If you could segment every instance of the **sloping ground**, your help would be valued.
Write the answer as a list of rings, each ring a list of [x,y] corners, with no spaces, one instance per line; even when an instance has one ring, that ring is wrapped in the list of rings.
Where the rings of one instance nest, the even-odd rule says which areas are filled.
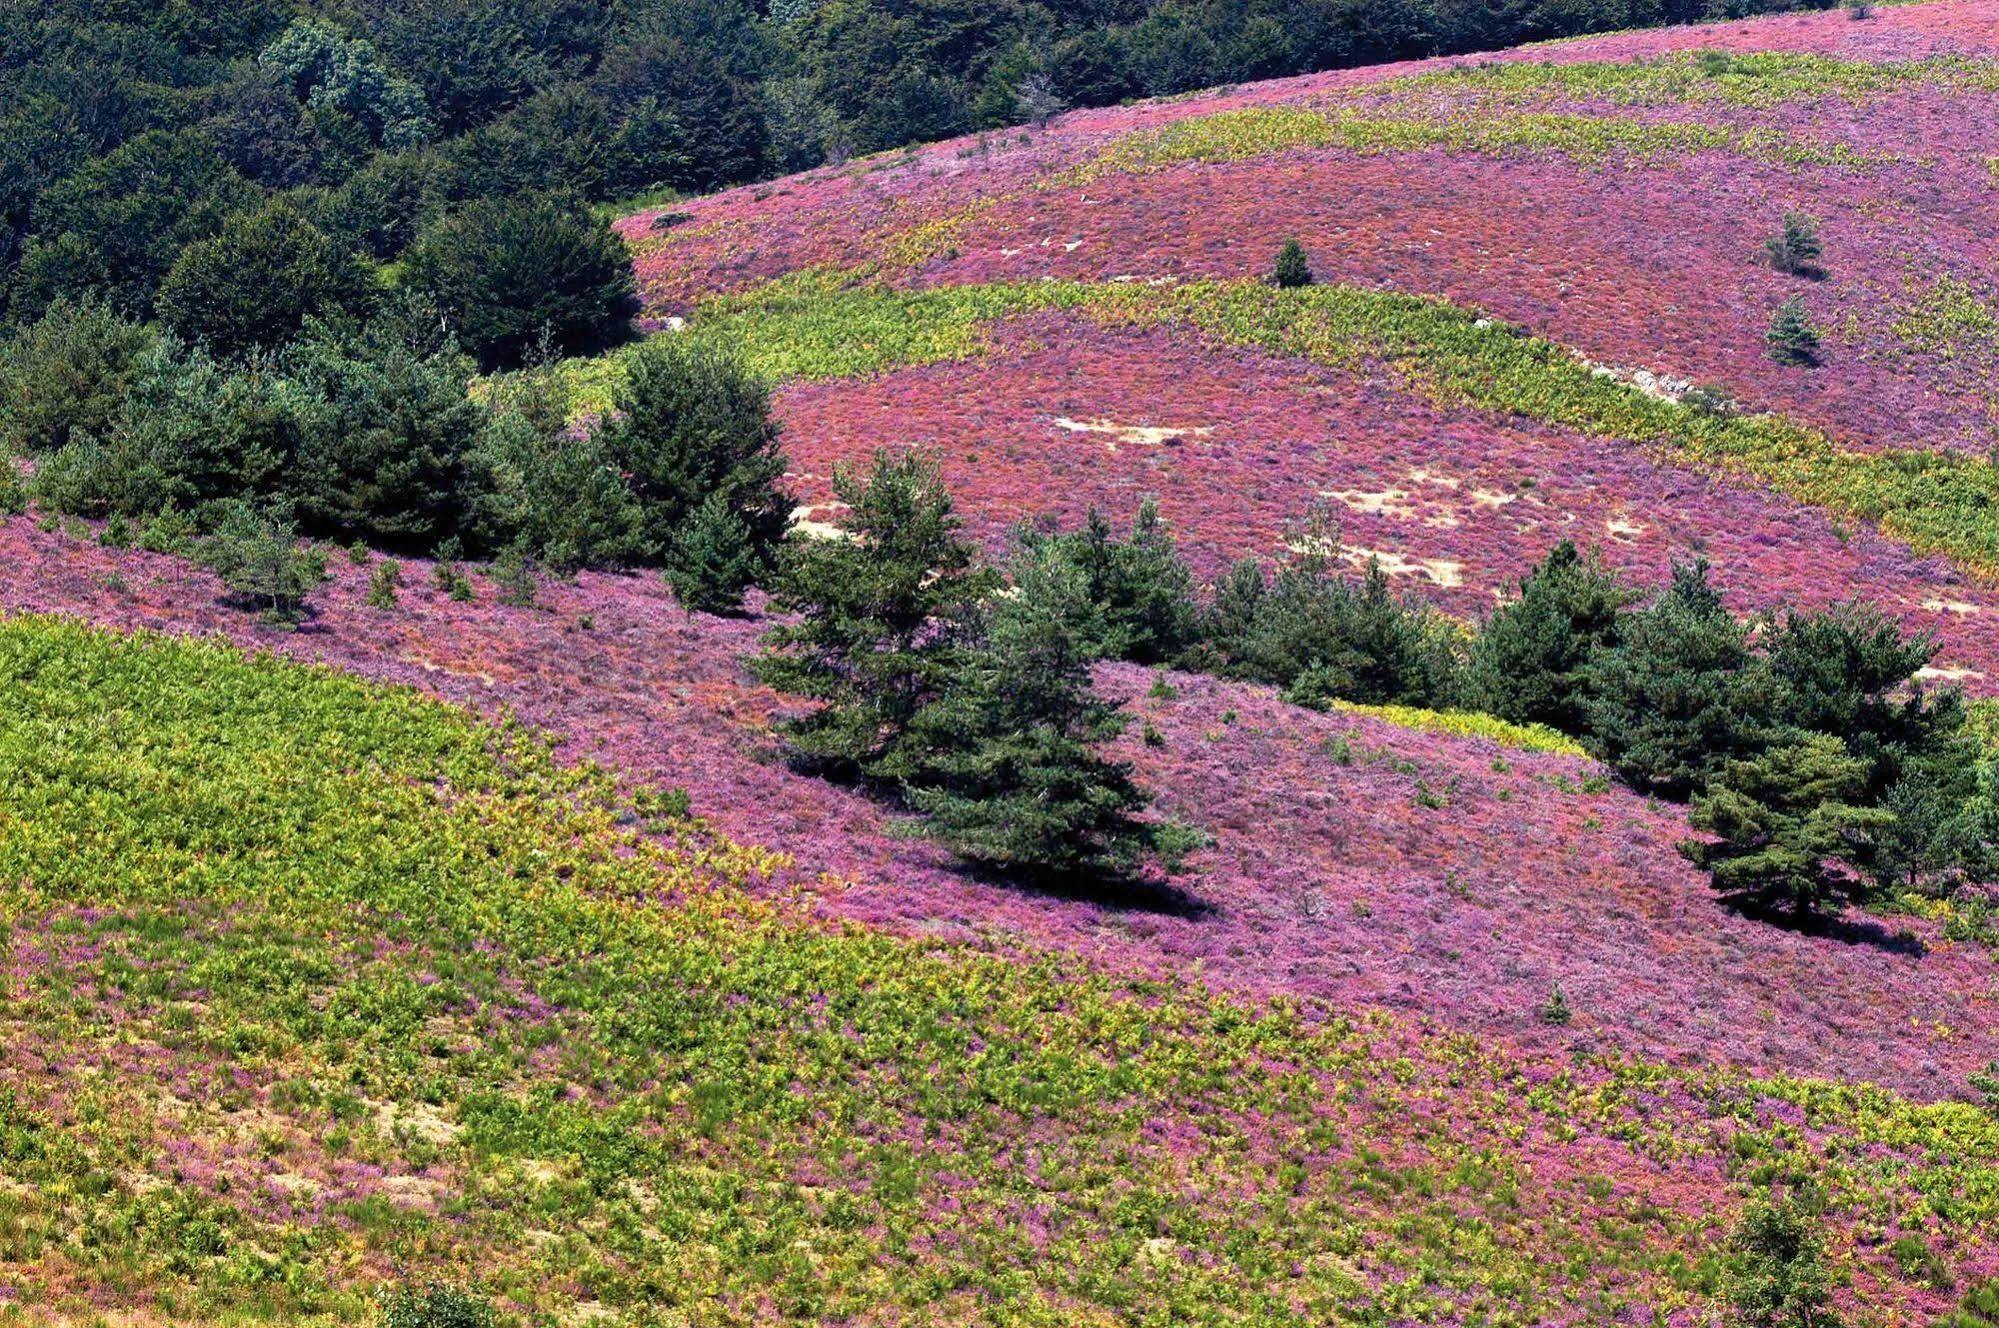
[[[1175,699],[1151,698],[1148,673],[1113,667],[1102,682],[1158,728],[1163,746],[1141,743],[1137,724],[1122,749],[1167,808],[1216,835],[1181,895],[1115,900],[1052,899],[966,878],[932,847],[894,835],[873,804],[772,760],[766,726],[778,699],[747,681],[740,663],[761,625],[685,615],[654,581],[594,576],[545,588],[538,610],[452,602],[415,566],[398,611],[364,605],[368,569],[338,562],[314,623],[294,634],[275,633],[213,602],[213,580],[153,554],[107,551],[15,520],[0,527],[9,608],[73,614],[115,626],[210,632],[519,716],[567,739],[564,752],[691,795],[695,811],[728,836],[789,854],[798,866],[782,878],[827,916],[1026,954],[1065,950],[1144,977],[1192,977],[1255,996],[1311,995],[1396,1008],[1545,1049],[1620,1049],[1660,1060],[1872,1080],[1925,1099],[1962,1094],[1967,1075],[1999,1054],[1993,955],[1923,919],[1862,920],[1834,936],[1803,936],[1731,915],[1672,847],[1686,832],[1682,815],[1611,786],[1588,761],[1397,728],[1364,715],[1317,714],[1277,702],[1266,690],[1177,675]],[[1538,1013],[1559,982],[1578,1012],[1569,1028],[1548,1029]]]
[[[1717,1312],[1721,1242],[1748,1190],[1803,1174],[1821,1182],[1837,1304],[1856,1321],[1915,1328],[1952,1303],[1946,1285],[1999,1270],[1995,1121],[1962,1103],[1917,1107],[1880,1090],[1518,1054],[1503,1044],[1297,1001],[1243,1007],[1185,980],[1137,984],[1073,963],[819,925],[791,905],[743,892],[782,864],[671,822],[645,820],[605,782],[422,698],[208,644],[118,639],[46,620],[0,622],[0,754],[10,775],[0,834],[7,927],[0,1001],[0,1286],[27,1320],[355,1323],[381,1281],[446,1275],[539,1322],[979,1324],[1699,1324]]]
[[[1279,553],[1316,500],[1329,507],[1351,562],[1376,554],[1398,582],[1475,621],[1561,538],[1599,549],[1606,562],[1641,584],[1660,580],[1672,557],[1704,552],[1739,611],[1866,598],[1941,641],[1940,667],[1972,670],[1963,680],[1976,692],[1999,683],[1999,591],[1936,558],[1923,558],[1856,523],[1632,448],[1492,412],[1425,402],[1384,377],[1211,344],[1193,344],[1172,328],[1118,329],[1067,316],[1036,316],[999,325],[981,356],[863,378],[798,383],[781,394],[795,489],[809,519],[833,519],[829,475],[878,446],[917,446],[934,456],[985,543],[997,549],[1023,514],[1056,516],[1074,525],[1092,504],[1119,520],[1155,496],[1198,573],[1211,577],[1244,553]]]
[[[1977,0],[1887,9],[1859,23],[1838,12],[1568,42],[1487,59],[1427,62],[1291,80],[1135,109],[1079,113],[1019,136],[953,143],[691,202],[664,231],[649,212],[625,222],[655,311],[684,315],[702,300],[808,267],[831,267],[925,285],[1042,278],[1176,280],[1262,276],[1283,238],[1303,239],[1321,279],[1450,296],[1612,364],[1717,386],[1867,447],[1987,447],[1996,435],[1989,382],[1999,344],[1989,258],[1999,234],[1991,159],[1999,155],[1999,84],[1988,58],[1999,42],[1999,5]],[[1800,293],[1828,336],[1824,368],[1783,369],[1766,360],[1762,338],[1776,304]],[[1769,271],[1759,253],[1787,209],[1815,213],[1825,234],[1827,276],[1813,282]],[[1695,49],[1746,52],[1735,64],[1687,54]]]

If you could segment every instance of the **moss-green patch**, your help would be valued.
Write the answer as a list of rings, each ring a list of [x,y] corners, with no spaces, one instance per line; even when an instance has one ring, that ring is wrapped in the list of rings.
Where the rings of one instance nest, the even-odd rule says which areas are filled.
[[[1920,88],[1959,92],[1999,92],[1999,61],[1945,55],[1913,61],[1859,61],[1799,52],[1698,50],[1633,61],[1489,61],[1443,71],[1410,75],[1373,85],[1366,92],[1392,99],[1441,93],[1476,96],[1489,104],[1520,106],[1559,100],[1590,100],[1630,106],[1677,106],[1715,103],[1762,110],[1788,102],[1835,98],[1858,101]]]
[[[1332,703],[1335,710],[1377,719],[1396,726],[1418,731],[1484,739],[1509,748],[1583,757],[1588,753],[1574,738],[1546,726],[1537,724],[1516,724],[1482,713],[1463,711],[1443,711],[1396,705],[1364,705],[1337,700]]]
[[[1563,111],[1454,111],[1448,108],[1376,110],[1288,105],[1236,109],[1186,119],[1121,138],[1058,182],[1077,183],[1112,174],[1154,170],[1181,164],[1228,162],[1306,149],[1333,149],[1368,155],[1438,150],[1499,155],[1514,153],[1555,155],[1591,165],[1615,160],[1636,164],[1702,151],[1725,152],[1780,164],[1864,167],[1879,159],[1836,143],[1818,143],[1774,130],[1742,129],[1685,121],[1654,121],[1624,116]]]

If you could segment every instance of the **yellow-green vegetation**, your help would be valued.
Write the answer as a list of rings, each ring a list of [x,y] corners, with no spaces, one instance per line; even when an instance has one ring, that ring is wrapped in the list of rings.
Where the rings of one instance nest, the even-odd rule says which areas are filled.
[[[1072,962],[830,927],[743,889],[780,863],[622,798],[602,772],[559,767],[531,734],[493,729],[432,700],[206,642],[116,637],[54,620],[0,622],[0,895],[10,975],[0,991],[0,1039],[11,1074],[0,1104],[0,1257],[27,1313],[75,1317],[82,1294],[169,1322],[356,1323],[381,1279],[446,1276],[524,1318],[705,1325],[882,1321],[1042,1325],[1614,1321],[1638,1309],[1699,1318],[1713,1303],[1728,1212],[1769,1179],[1810,1173],[1825,1187],[1839,1262],[1881,1324],[1900,1323],[1901,1274],[1850,1235],[1892,1221],[1960,1250],[1999,1219],[1999,1121],[1967,1105],[1916,1105],[1879,1090],[1606,1062],[1525,1063],[1492,1044],[1287,1000],[1253,1007],[1174,981],[1117,979]]]
[[[1443,71],[1403,76],[1374,85],[1366,93],[1394,100],[1410,94],[1461,93],[1479,98],[1481,103],[1517,106],[1584,99],[1621,105],[1654,107],[1710,103],[1762,110],[1787,102],[1835,97],[1854,102],[1916,88],[1988,92],[1999,91],[1999,61],[1944,55],[1920,60],[1872,62],[1793,52],[1767,51],[1735,53],[1705,49],[1634,61],[1490,61]]]
[[[843,274],[814,271],[791,275],[747,295],[708,302],[683,335],[706,340],[739,354],[757,374],[775,383],[861,377],[898,368],[975,358],[991,350],[991,326],[1000,319],[1040,310],[1080,307],[1090,299],[1090,287],[1067,283],[944,287],[890,293],[884,287],[858,284]],[[625,351],[595,358],[564,361],[550,371],[575,416],[595,414],[609,409],[623,380]]]
[[[1656,397],[1602,375],[1562,347],[1441,299],[1339,286],[1281,290],[1250,282],[1203,282],[1170,287],[1049,281],[903,290],[812,272],[706,307],[688,332],[734,348],[773,381],[852,377],[917,365],[978,357],[991,349],[990,328],[997,319],[1061,309],[1117,326],[1175,326],[1228,345],[1246,345],[1347,369],[1386,368],[1408,389],[1446,404],[1465,405],[1649,446],[1668,459],[1750,479],[1798,501],[1874,525],[1921,552],[1941,554],[1980,574],[1999,575],[1999,469],[1983,458],[1952,452],[1851,452],[1826,435],[1776,415],[1719,412]],[[575,410],[603,409],[615,390],[619,369],[614,359],[575,363],[557,370],[578,387]]]
[[[1946,274],[1916,285],[1892,326],[1893,333],[1907,350],[1948,360],[1981,360],[1999,357],[1999,308],[1968,281]]]
[[[1192,118],[1121,138],[1056,183],[1082,182],[1112,174],[1159,169],[1177,164],[1227,162],[1304,149],[1336,149],[1367,155],[1436,150],[1493,154],[1526,153],[1558,155],[1589,164],[1616,160],[1637,163],[1700,151],[1724,151],[1781,164],[1862,167],[1875,159],[1837,143],[1818,144],[1778,131],[1572,112],[1455,112],[1437,109],[1400,111],[1286,105],[1235,109]]]
[[[1855,101],[1922,88],[1958,93],[1999,91],[1999,62],[1957,57],[1876,63],[1797,53],[1698,51],[1649,60],[1610,62],[1496,61],[1394,79],[1325,97],[1315,103],[1243,107],[1195,117],[1126,135],[1065,180],[1193,162],[1231,161],[1302,149],[1337,149],[1365,154],[1431,150],[1546,153],[1594,164],[1614,159],[1637,163],[1698,151],[1727,152],[1780,164],[1861,167],[1882,159],[1835,142],[1822,143],[1766,129],[1682,120],[1653,120],[1606,112],[1602,107],[1655,108],[1710,105],[1736,109],[1766,109],[1785,102],[1831,98]]]
[[[1368,717],[1411,730],[1485,739],[1510,748],[1582,757],[1588,753],[1577,740],[1548,726],[1536,724],[1517,724],[1478,712],[1428,709],[1396,705],[1365,705],[1336,700],[1331,704],[1334,710]]]

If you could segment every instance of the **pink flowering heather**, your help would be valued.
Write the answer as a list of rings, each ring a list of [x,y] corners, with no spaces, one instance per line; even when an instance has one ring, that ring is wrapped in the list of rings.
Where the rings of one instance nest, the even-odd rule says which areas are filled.
[[[338,558],[309,625],[285,634],[216,604],[213,580],[168,558],[82,544],[17,519],[0,526],[10,610],[74,614],[117,626],[211,633],[517,716],[565,738],[564,750],[650,784],[687,787],[696,812],[726,835],[790,854],[796,866],[775,885],[805,894],[828,917],[1016,949],[1073,951],[1134,975],[1184,974],[1251,995],[1307,994],[1391,1008],[1511,1039],[1876,1081],[1922,1096],[1948,1096],[1998,1052],[1990,953],[1917,920],[1860,918],[1838,939],[1802,936],[1731,915],[1673,848],[1687,832],[1680,810],[1652,805],[1603,780],[1591,762],[1402,730],[1369,718],[1302,711],[1262,689],[1181,675],[1178,700],[1146,701],[1147,674],[1107,668],[1101,685],[1155,724],[1164,745],[1140,743],[1136,724],[1122,747],[1165,808],[1213,834],[1181,896],[1121,903],[1050,898],[968,880],[938,848],[895,835],[878,805],[772,760],[767,723],[783,704],[742,670],[763,623],[684,614],[655,580],[592,575],[543,587],[537,609],[454,602],[413,573],[394,612],[364,605],[368,571]],[[1575,1024],[1551,1035],[1537,1013],[1557,981],[1578,1009]]]
[[[886,373],[873,379],[794,385],[779,397],[801,503],[819,518],[831,517],[829,477],[838,464],[863,464],[877,447],[911,446],[936,455],[952,490],[990,548],[1003,548],[1010,525],[1028,513],[1076,523],[1093,504],[1118,521],[1155,496],[1196,570],[1210,577],[1241,556],[1280,557],[1316,504],[1326,505],[1356,566],[1376,553],[1401,585],[1476,621],[1561,538],[1576,540],[1643,587],[1663,582],[1673,557],[1708,556],[1738,611],[1864,599],[1897,614],[1909,630],[1939,637],[1939,667],[1960,669],[1973,691],[1999,686],[1999,593],[1943,563],[1791,501],[1649,459],[1640,449],[1474,411],[1441,409],[1377,380],[1251,351],[1204,347],[1166,330],[1121,331],[1062,316],[1010,324],[988,358]]]
[[[1866,447],[1988,447],[1996,433],[1986,383],[1999,355],[1988,260],[1999,233],[1988,204],[1999,143],[1999,99],[1988,72],[1954,83],[1921,62],[1986,56],[1996,10],[1987,2],[1890,9],[1862,23],[1835,12],[1572,41],[1505,54],[1324,74],[1124,110],[1077,112],[1046,128],[953,143],[695,201],[678,228],[655,233],[649,213],[623,223],[638,247],[640,281],[657,313],[686,314],[702,300],[812,267],[864,272],[918,285],[1040,278],[1179,280],[1263,276],[1284,239],[1301,239],[1320,279],[1450,297],[1526,327],[1606,364],[1722,388]],[[1647,60],[1701,50],[1815,56],[1892,69],[1884,86],[1756,91],[1754,77],[1686,99],[1659,89],[1632,102],[1582,84],[1497,103],[1471,84],[1384,84],[1404,76],[1511,66]],[[1567,139],[1547,128],[1487,148],[1445,141],[1365,149],[1253,141],[1267,126],[1183,160],[1159,134],[1209,117],[1341,109],[1439,133],[1505,111],[1700,132],[1682,148]],[[1826,337],[1823,367],[1785,368],[1770,362],[1762,339],[1776,305],[1799,293]],[[1762,245],[1791,210],[1816,216],[1826,247],[1825,278],[1800,281],[1761,262]]]

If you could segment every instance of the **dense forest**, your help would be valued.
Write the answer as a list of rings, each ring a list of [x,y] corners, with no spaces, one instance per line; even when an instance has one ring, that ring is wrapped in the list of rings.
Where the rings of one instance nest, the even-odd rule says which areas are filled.
[[[1784,6],[1784,0],[1096,0],[1059,6],[996,0],[563,0],[3,0],[0,16],[0,295],[10,324],[25,325],[62,297],[95,294],[130,316],[153,316],[181,255],[280,198],[335,251],[374,266],[395,265],[425,233],[483,201],[551,191],[593,202],[663,190],[696,192],[918,141],[1042,118],[1063,109],[1351,64]]]

